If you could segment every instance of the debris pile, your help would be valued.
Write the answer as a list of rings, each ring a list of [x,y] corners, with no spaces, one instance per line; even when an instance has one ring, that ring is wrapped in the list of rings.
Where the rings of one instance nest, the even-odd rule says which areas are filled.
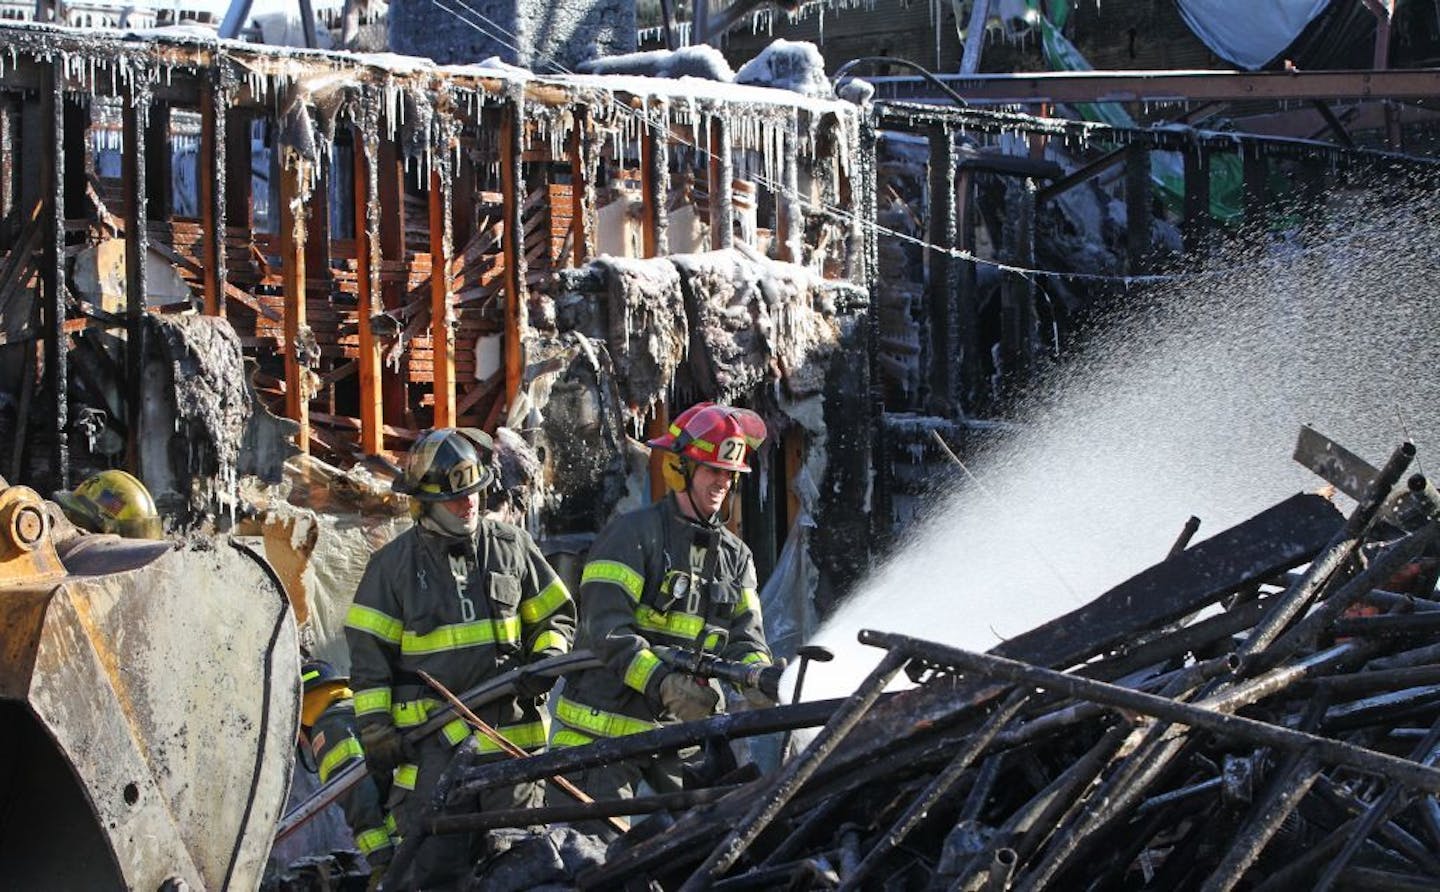
[[[654,880],[665,888],[1110,889],[1433,888],[1440,879],[1440,770],[1430,766],[1440,753],[1440,647],[1428,644],[1440,622],[1440,603],[1433,599],[1440,504],[1422,475],[1405,476],[1416,450],[1405,442],[1378,471],[1306,428],[1296,457],[1357,499],[1348,518],[1323,494],[1299,494],[1191,547],[1196,523],[1188,525],[1166,559],[1065,616],[981,654],[876,630],[861,632],[861,641],[878,648],[878,664],[849,697],[728,715],[505,763],[452,770],[452,793],[551,776],[642,753],[810,726],[821,730],[776,770],[761,776],[742,770],[702,788],[618,804],[635,824],[573,880],[581,888],[619,888]],[[615,804],[597,803],[511,814],[439,815],[429,829],[480,829],[618,814]],[[885,692],[902,670],[917,684],[911,690]]]

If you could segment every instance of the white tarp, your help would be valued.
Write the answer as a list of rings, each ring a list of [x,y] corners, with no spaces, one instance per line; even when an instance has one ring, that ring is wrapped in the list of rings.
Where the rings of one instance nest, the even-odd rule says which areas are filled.
[[[1252,0],[1176,0],[1179,10],[1191,30],[1219,56],[1243,68],[1258,69],[1273,59],[1294,41],[1309,23],[1329,5],[1330,0],[1267,0],[1263,3]]]

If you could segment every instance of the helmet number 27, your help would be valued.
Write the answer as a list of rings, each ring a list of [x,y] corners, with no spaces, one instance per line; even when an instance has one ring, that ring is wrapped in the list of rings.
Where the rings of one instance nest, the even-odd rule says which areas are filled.
[[[738,462],[742,460],[746,449],[746,445],[743,439],[737,438],[730,438],[725,440],[720,444],[719,455],[721,460],[727,462]]]

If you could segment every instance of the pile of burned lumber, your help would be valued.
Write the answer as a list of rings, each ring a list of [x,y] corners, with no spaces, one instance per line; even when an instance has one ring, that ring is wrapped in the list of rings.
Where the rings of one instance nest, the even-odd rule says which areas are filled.
[[[1324,495],[1300,494],[1192,547],[1186,532],[1167,558],[1074,612],[981,654],[896,634],[865,630],[860,640],[876,648],[877,666],[850,697],[732,715],[499,764],[452,767],[451,793],[568,773],[620,757],[807,726],[820,731],[773,772],[721,777],[705,788],[633,800],[504,814],[436,815],[433,832],[625,814],[639,823],[574,880],[580,888],[754,889],[1432,889],[1440,886],[1440,767],[1440,644],[1440,604],[1434,595],[1440,504],[1422,475],[1407,475],[1416,450],[1403,443],[1379,471],[1306,431],[1298,455],[1357,499],[1348,518]],[[883,692],[901,671],[919,683],[903,693]]]

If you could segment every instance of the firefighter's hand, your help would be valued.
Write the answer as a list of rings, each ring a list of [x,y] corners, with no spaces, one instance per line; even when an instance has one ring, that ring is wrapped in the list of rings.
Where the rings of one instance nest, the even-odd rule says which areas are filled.
[[[407,759],[406,747],[402,737],[392,722],[383,720],[363,723],[360,728],[360,739],[370,773],[378,777],[388,778],[396,767]]]
[[[522,672],[515,681],[515,685],[517,697],[522,700],[541,698],[548,694],[555,684],[557,679],[552,676],[546,676],[538,674],[531,674]]]
[[[778,705],[778,701],[767,694],[757,687],[747,687],[742,688],[742,692],[749,706],[754,709],[765,709],[774,707]]]
[[[718,693],[709,685],[678,672],[672,672],[663,678],[660,684],[660,697],[666,709],[680,721],[685,722],[702,720],[713,715],[719,699]]]

